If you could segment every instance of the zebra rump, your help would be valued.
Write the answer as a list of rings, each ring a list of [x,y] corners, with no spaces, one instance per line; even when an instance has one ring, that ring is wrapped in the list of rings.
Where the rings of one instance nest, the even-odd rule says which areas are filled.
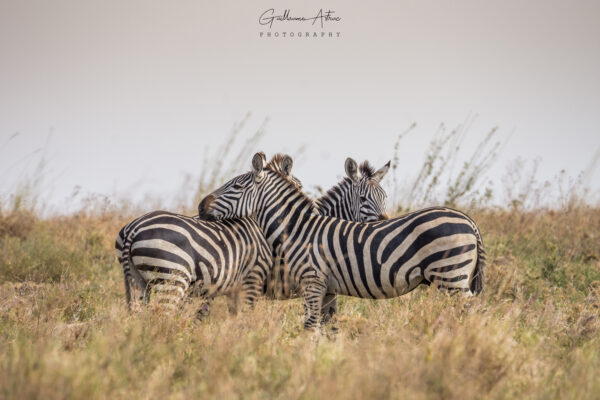
[[[253,304],[258,296],[262,294],[262,289],[272,266],[271,249],[254,220],[247,218],[224,221],[208,221],[164,211],[153,211],[131,222],[121,229],[117,237],[115,245],[117,257],[122,266],[125,280],[125,291],[127,303],[131,308],[132,296],[132,288],[136,287],[142,290],[144,303],[150,301],[150,291],[156,298],[156,303],[165,310],[175,310],[193,285],[198,289],[199,295],[209,300],[219,295],[233,295],[240,291],[246,303]]]

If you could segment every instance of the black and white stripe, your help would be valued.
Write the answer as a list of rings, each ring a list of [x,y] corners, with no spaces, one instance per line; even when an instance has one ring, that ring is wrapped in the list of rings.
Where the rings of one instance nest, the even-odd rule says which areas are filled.
[[[316,211],[321,215],[329,216],[357,222],[366,222],[389,219],[385,213],[386,192],[379,184],[390,168],[390,161],[377,171],[366,161],[358,167],[356,161],[349,157],[345,162],[345,171],[347,176],[329,190],[315,202]],[[300,297],[299,292],[293,290],[294,286],[290,281],[289,267],[285,262],[283,252],[280,247],[275,252],[273,270],[265,292],[267,298],[282,300]],[[337,312],[337,294],[327,294],[323,301],[322,315],[324,321],[329,321]],[[271,163],[275,165],[281,165],[281,156],[275,156]]]
[[[193,284],[199,294],[207,300],[200,312],[207,313],[210,300],[218,295],[228,295],[232,297],[241,294],[246,303],[253,304],[258,296],[262,294],[264,284],[272,266],[271,250],[255,220],[248,218],[213,222],[162,211],[154,211],[135,220],[123,227],[117,237],[115,245],[118,259],[123,268],[127,301],[131,308],[132,296],[132,289],[137,288],[141,289],[144,301],[148,302],[151,295],[153,301],[166,311],[176,310]]]
[[[313,327],[319,320],[324,296],[329,293],[338,293],[357,297],[378,299],[395,297],[409,292],[422,283],[429,284],[433,283],[442,288],[458,290],[470,294],[482,291],[485,254],[479,231],[474,222],[465,214],[449,208],[430,208],[392,219],[373,223],[352,222],[317,214],[313,202],[283,176],[265,164],[265,159],[257,154],[252,159],[252,172],[238,176],[205,198],[201,204],[201,213],[219,218],[228,218],[254,215],[268,242],[274,247],[281,246],[289,268],[290,279],[300,290],[305,301],[306,320],[305,327]],[[282,162],[291,169],[292,159],[286,156]]]

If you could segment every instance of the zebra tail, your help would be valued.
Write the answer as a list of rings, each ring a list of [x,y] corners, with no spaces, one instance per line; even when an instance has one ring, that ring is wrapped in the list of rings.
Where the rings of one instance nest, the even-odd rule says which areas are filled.
[[[124,275],[125,295],[129,310],[131,311],[132,293],[132,284],[134,284],[140,288],[144,293],[144,300],[146,297],[146,293],[145,293],[147,285],[146,281],[135,267],[131,255],[131,248],[135,232],[133,231],[126,236],[124,227],[119,233],[115,245],[117,256],[122,267]]]
[[[477,295],[481,293],[483,289],[485,281],[485,274],[486,262],[487,258],[480,232],[475,225],[475,232],[477,239],[477,261],[476,265],[470,285],[470,290],[472,293]]]

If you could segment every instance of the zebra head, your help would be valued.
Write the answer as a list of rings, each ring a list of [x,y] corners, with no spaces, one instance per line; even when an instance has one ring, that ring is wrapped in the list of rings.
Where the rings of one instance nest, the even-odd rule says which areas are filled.
[[[229,181],[219,188],[208,195],[200,202],[198,209],[200,218],[211,219],[225,219],[237,217],[245,217],[253,215],[256,206],[257,192],[264,182],[266,177],[266,173],[265,169],[267,166],[266,157],[263,152],[257,152],[252,159],[252,171],[238,176]],[[302,182],[291,174],[291,170],[293,163],[290,156],[277,154],[268,165],[269,169],[277,172],[299,189],[302,189]]]
[[[376,171],[367,161],[363,162],[358,168],[356,161],[349,157],[345,163],[345,171],[352,184],[350,201],[357,221],[366,222],[389,219],[386,213],[386,193],[380,185],[381,181],[388,171],[390,167],[390,161]]]

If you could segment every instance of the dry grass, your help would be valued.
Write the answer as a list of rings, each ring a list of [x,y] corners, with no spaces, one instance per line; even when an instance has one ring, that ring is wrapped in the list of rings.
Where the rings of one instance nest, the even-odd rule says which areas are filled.
[[[110,213],[39,219],[31,215],[26,229],[11,228],[11,214],[0,219],[0,398],[267,398],[596,398],[600,390],[600,340],[599,336],[600,276],[600,209],[581,206],[567,211],[477,211],[472,213],[483,233],[490,261],[486,291],[477,299],[451,298],[430,288],[420,288],[403,297],[383,302],[345,298],[340,303],[339,333],[333,337],[329,331],[305,332],[301,329],[303,315],[299,301],[272,302],[260,301],[256,309],[234,316],[228,314],[223,300],[217,302],[208,320],[198,324],[188,311],[175,318],[163,318],[148,310],[133,318],[126,313],[121,272],[111,250],[117,230],[129,218]]]

